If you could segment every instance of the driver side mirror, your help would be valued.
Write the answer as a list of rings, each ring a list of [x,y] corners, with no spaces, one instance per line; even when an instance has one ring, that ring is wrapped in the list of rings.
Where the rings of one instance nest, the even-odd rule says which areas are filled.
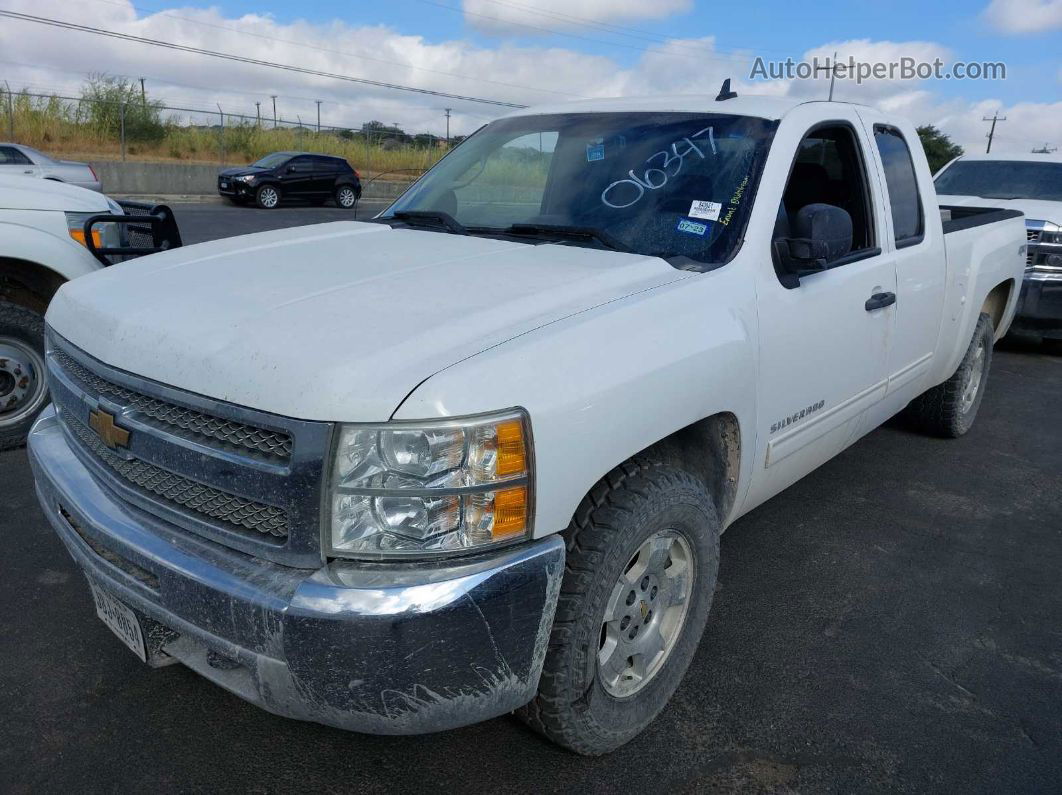
[[[827,269],[831,263],[847,255],[852,250],[853,228],[851,215],[842,208],[822,203],[808,204],[799,210],[793,224],[793,236],[778,239],[774,242],[776,257],[783,271],[794,280]]]

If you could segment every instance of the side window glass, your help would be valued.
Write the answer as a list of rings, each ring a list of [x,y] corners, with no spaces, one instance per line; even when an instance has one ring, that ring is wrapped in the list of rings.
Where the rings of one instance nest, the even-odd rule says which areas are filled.
[[[914,244],[922,240],[924,229],[924,215],[913,162],[907,143],[897,129],[877,125],[875,129],[875,140],[883,165],[893,221],[895,242],[900,246]]]
[[[0,147],[0,165],[33,165],[29,158],[25,156],[22,152],[12,147]]]
[[[812,258],[817,245],[803,243],[809,236],[807,226],[808,214],[800,212],[810,205],[824,205],[844,211],[851,220],[852,232],[851,247],[830,244],[831,255],[819,260],[819,267],[852,261],[862,252],[868,254],[876,249],[869,191],[862,149],[852,128],[845,123],[816,128],[805,137],[798,148],[780,207],[774,233],[776,270],[782,283],[788,287],[795,286],[793,271],[806,269],[786,258],[789,253]]]

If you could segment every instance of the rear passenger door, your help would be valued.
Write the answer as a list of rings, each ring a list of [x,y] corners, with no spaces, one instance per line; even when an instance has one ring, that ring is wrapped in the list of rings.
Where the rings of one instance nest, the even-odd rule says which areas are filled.
[[[885,404],[886,415],[896,412],[928,387],[925,378],[930,371],[942,321],[946,277],[944,247],[940,223],[930,223],[927,214],[940,212],[936,206],[926,208],[922,196],[935,196],[932,178],[918,139],[879,119],[871,111],[861,111],[868,134],[872,135],[875,143],[873,155],[880,177],[878,181],[886,208],[887,234],[883,235],[883,250],[894,263],[897,275],[896,325],[889,356],[889,374],[888,397]]]
[[[835,119],[821,124],[821,105],[794,111],[772,146],[792,159],[783,196],[760,193],[755,201],[781,205],[775,239],[794,237],[793,222],[802,207],[812,204],[827,204],[847,210],[853,222],[853,246],[848,254],[826,263],[826,269],[793,280],[779,262],[763,268],[757,286],[760,332],[756,475],[750,485],[750,504],[762,502],[837,454],[867,430],[866,415],[885,395],[893,310],[880,296],[895,294],[894,262],[881,251],[883,211],[875,184],[870,142],[853,110],[837,105]]]
[[[338,173],[338,164],[334,158],[323,156],[313,156],[314,176],[313,189],[315,193],[321,196],[327,196],[332,193]]]

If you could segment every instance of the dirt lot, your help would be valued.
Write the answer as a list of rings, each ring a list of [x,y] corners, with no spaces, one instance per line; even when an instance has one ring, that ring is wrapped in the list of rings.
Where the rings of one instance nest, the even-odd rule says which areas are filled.
[[[980,416],[971,434],[957,442],[923,438],[894,423],[873,433],[835,460],[734,525],[724,537],[720,589],[700,652],[671,705],[644,736],[607,759],[584,759],[556,749],[509,718],[429,737],[392,738],[362,736],[274,717],[240,701],[179,666],[149,671],[96,619],[86,585],[37,508],[24,450],[0,454],[0,536],[6,543],[0,592],[0,766],[6,791],[423,791],[684,791],[731,788],[753,791],[1060,791],[1062,782],[1062,425],[1057,420],[1062,392],[1062,355],[1037,349],[998,350]],[[182,205],[177,210],[189,241],[325,217],[333,211],[294,209],[275,212]]]

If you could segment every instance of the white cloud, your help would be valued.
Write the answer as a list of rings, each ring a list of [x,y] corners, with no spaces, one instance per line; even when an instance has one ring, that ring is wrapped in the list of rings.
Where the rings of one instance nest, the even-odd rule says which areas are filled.
[[[1029,34],[1046,32],[1062,29],[1062,0],[993,0],[984,11],[985,19],[1001,32],[1008,34]]]
[[[599,31],[624,22],[662,19],[677,13],[688,11],[692,6],[692,0],[558,0],[463,0],[462,5],[467,23],[485,32],[497,34],[543,35],[550,30],[566,30],[578,27],[589,27],[591,34],[595,26]]]
[[[447,92],[495,98],[522,104],[550,103],[578,97],[694,93],[713,96],[724,78],[731,77],[738,92],[825,99],[829,81],[748,81],[754,54],[718,52],[713,37],[673,40],[648,48],[635,63],[625,68],[612,58],[556,47],[515,46],[512,42],[486,48],[459,40],[434,43],[381,26],[352,26],[344,24],[281,23],[267,16],[226,17],[217,9],[177,8],[143,16],[121,0],[82,0],[82,7],[91,7],[96,27],[315,69]],[[453,107],[452,132],[463,135],[507,111],[503,108],[379,88],[211,58],[9,20],[0,25],[0,83],[6,79],[13,87],[74,94],[90,71],[146,78],[150,95],[174,105],[212,110],[217,102],[229,113],[255,114],[255,100],[261,102],[263,118],[272,118],[270,95],[277,94],[280,117],[309,123],[316,120],[315,98],[323,100],[322,123],[355,127],[370,119],[400,123],[406,131],[442,133],[445,128],[444,108]],[[980,119],[998,109],[1009,119],[999,125],[994,150],[1027,151],[1046,142],[1062,145],[1062,102],[1036,102],[1044,85],[1031,86],[1028,100],[1007,106],[997,101],[942,100],[931,82],[837,82],[836,98],[875,105],[907,116],[917,123],[934,123],[971,151],[982,149],[986,127]],[[857,40],[827,43],[809,50],[805,57],[839,54],[867,61],[890,61],[902,56],[950,61],[950,51],[937,43]],[[72,18],[67,0],[8,0],[12,10],[62,19]]]

